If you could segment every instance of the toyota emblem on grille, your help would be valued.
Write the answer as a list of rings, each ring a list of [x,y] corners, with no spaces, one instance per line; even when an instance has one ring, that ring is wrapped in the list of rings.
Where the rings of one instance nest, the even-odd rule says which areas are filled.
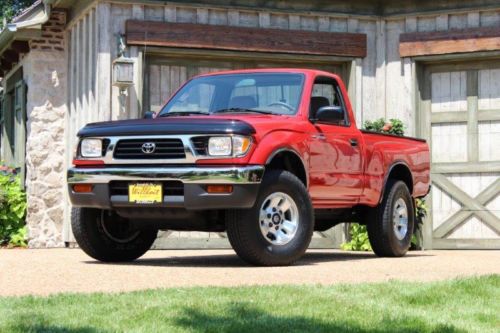
[[[141,148],[142,152],[146,154],[151,154],[155,151],[156,147],[156,144],[152,142],[147,142],[143,144]]]

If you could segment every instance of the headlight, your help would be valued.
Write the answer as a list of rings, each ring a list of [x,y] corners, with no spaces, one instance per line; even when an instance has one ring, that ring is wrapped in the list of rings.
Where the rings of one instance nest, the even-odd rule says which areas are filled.
[[[210,137],[208,145],[208,149],[209,155],[214,156],[230,156],[232,153],[232,142],[231,137]]]
[[[83,139],[80,146],[80,153],[82,157],[101,157],[102,155],[102,140],[100,139]]]
[[[251,143],[251,138],[242,136],[225,136],[223,137],[210,137],[208,143],[208,152],[210,156],[232,156],[236,157],[241,156],[246,154],[250,147]]]

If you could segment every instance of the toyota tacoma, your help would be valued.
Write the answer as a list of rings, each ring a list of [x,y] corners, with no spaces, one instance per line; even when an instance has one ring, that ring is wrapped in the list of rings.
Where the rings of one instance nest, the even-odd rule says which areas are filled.
[[[147,112],[144,119],[91,123],[80,130],[76,154],[67,176],[69,193],[72,204],[72,229],[78,245],[90,256],[101,261],[130,261],[142,256],[153,244],[159,230],[226,232],[230,243],[238,255],[247,262],[258,265],[288,265],[300,258],[307,249],[315,230],[324,231],[342,222],[356,222],[367,225],[369,239],[374,252],[379,256],[403,256],[408,250],[415,225],[415,199],[426,195],[430,188],[430,159],[428,146],[424,140],[363,131],[356,127],[354,114],[343,82],[337,75],[317,70],[293,69],[257,69],[220,72],[197,76],[185,83],[169,100],[158,113]]]

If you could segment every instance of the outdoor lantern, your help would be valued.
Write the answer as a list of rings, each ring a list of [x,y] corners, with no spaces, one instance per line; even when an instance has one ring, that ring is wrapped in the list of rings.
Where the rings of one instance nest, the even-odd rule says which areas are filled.
[[[129,58],[123,57],[119,57],[113,61],[113,86],[119,87],[121,93],[125,92],[127,88],[133,85],[134,67],[134,60]]]

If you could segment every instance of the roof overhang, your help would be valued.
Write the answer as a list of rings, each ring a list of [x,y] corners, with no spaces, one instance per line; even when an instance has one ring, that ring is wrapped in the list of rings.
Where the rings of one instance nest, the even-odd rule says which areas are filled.
[[[11,23],[8,24],[0,33],[0,77],[3,77],[19,60],[21,54],[29,52],[29,40],[40,37],[41,33],[41,26],[48,21],[51,12],[51,8],[58,0],[39,0],[19,16]]]

